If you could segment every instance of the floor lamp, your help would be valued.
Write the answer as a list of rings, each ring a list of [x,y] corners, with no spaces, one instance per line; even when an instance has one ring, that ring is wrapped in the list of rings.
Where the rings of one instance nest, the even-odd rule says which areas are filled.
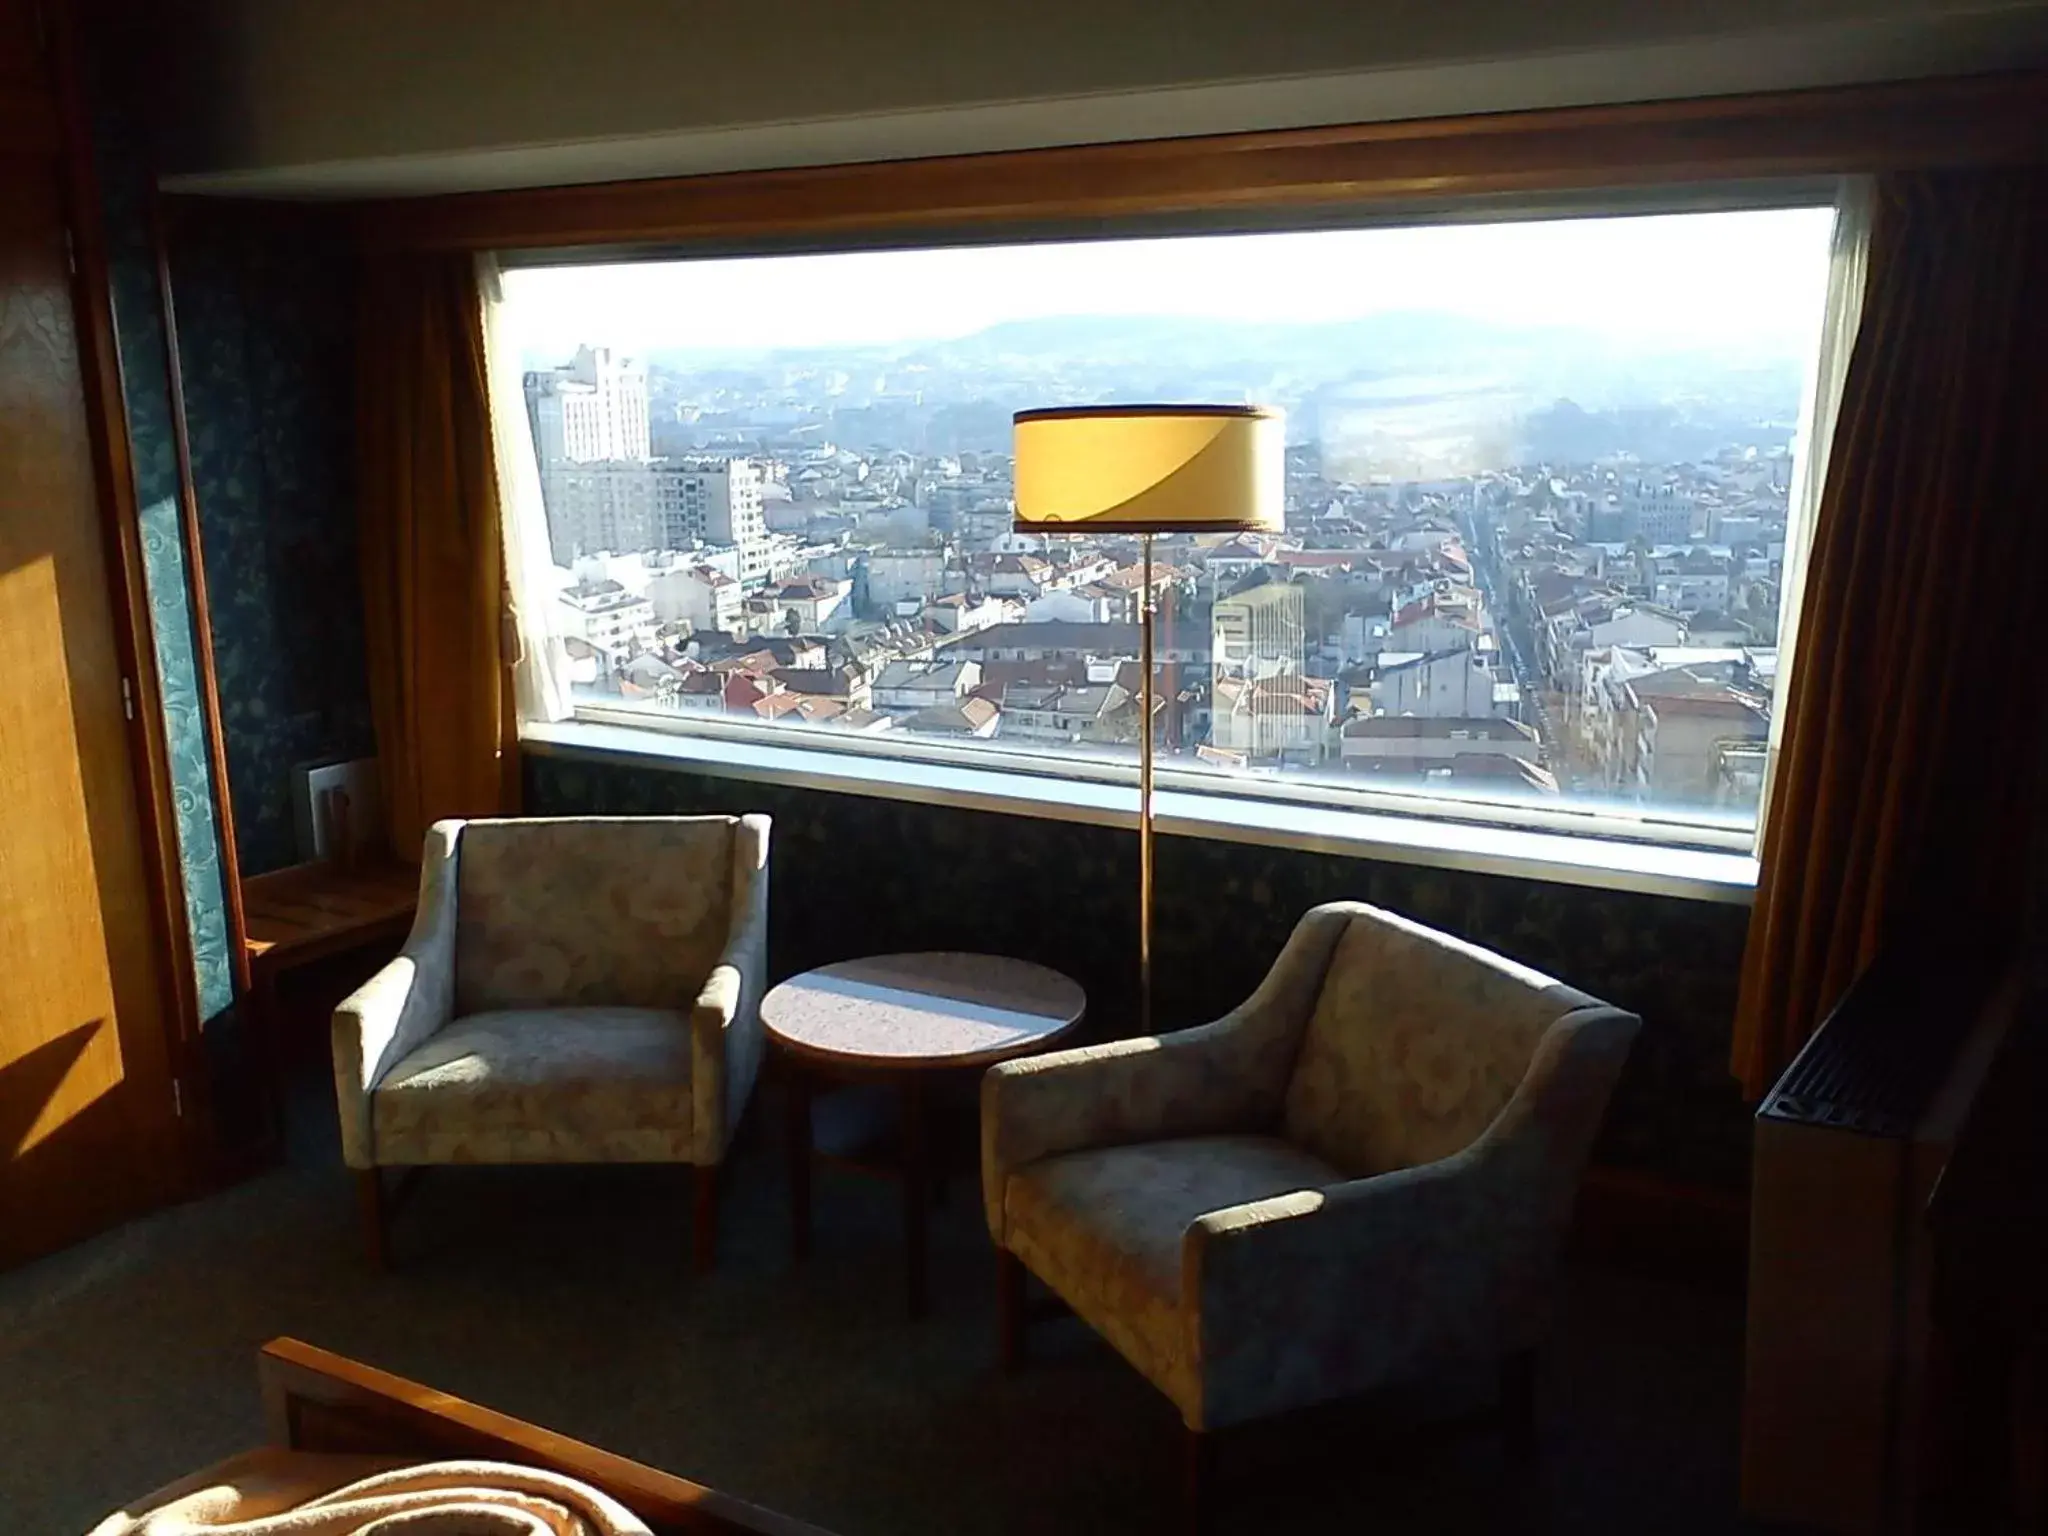
[[[1140,815],[1139,969],[1141,1033],[1152,1030],[1154,681],[1154,618],[1152,543],[1155,534],[1278,531],[1284,526],[1284,423],[1279,411],[1250,406],[1142,405],[1032,410],[1014,416],[1016,531],[1040,534],[1138,534],[1142,550],[1140,606]]]

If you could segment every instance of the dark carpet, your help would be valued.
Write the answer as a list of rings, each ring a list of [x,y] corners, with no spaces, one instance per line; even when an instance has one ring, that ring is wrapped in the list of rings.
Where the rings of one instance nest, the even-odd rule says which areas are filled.
[[[1007,1378],[994,1367],[993,1267],[971,1174],[963,1170],[933,1226],[932,1317],[913,1324],[902,1306],[898,1207],[891,1186],[821,1169],[813,1259],[792,1266],[772,1090],[762,1093],[729,1169],[719,1268],[701,1281],[688,1272],[687,1169],[447,1169],[426,1176],[395,1224],[397,1270],[373,1275],[361,1257],[353,1200],[312,1075],[294,1105],[292,1159],[270,1174],[0,1277],[0,1533],[75,1536],[124,1501],[261,1439],[253,1353],[270,1336],[290,1334],[854,1536],[971,1532],[1148,1533],[1180,1530],[1180,1444],[1175,1411],[1075,1321],[1039,1328],[1029,1369]],[[1456,1378],[1242,1432],[1222,1448],[1221,1529],[1255,1531],[1691,1533],[1733,1531],[1741,1308],[1732,1295],[1575,1265],[1561,1331],[1540,1369],[1539,1452],[1529,1463],[1508,1456],[1491,1421],[1491,1373]]]

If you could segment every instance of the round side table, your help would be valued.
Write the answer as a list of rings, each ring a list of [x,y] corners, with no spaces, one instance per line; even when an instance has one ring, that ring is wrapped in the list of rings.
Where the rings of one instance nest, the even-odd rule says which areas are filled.
[[[925,1090],[934,1075],[986,1066],[1045,1049],[1077,1028],[1085,1013],[1085,992],[1071,979],[1043,966],[998,956],[949,951],[889,955],[836,963],[790,978],[769,991],[761,1005],[762,1024],[781,1057],[789,1092],[787,1143],[792,1201],[792,1250],[799,1262],[808,1256],[810,1243],[811,1097],[816,1079],[887,1083],[895,1088],[900,1104],[900,1157],[892,1171],[902,1182],[909,1311],[919,1317],[929,1308],[926,1272],[927,1221],[932,1179],[925,1133]]]

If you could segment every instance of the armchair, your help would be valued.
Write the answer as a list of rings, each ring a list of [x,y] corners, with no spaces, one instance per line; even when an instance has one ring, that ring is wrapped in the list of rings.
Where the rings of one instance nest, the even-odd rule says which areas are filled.
[[[999,1257],[1006,1361],[1022,1350],[1022,1270],[1035,1273],[1180,1408],[1200,1485],[1210,1431],[1409,1376],[1439,1361],[1500,1359],[1517,1383],[1550,1322],[1556,1257],[1584,1162],[1639,1020],[1514,962],[1368,905],[1337,902],[1304,916],[1265,981],[1242,1007],[1203,1028],[1022,1059],[990,1069],[982,1085],[983,1199]]]
[[[418,916],[400,955],[335,1010],[332,1041],[343,1154],[357,1175],[371,1260],[384,1262],[387,1221],[382,1168],[458,1163],[683,1162],[695,1165],[694,1262],[708,1269],[716,1240],[716,1174],[758,1072],[764,1042],[757,1014],[765,980],[769,818],[751,817],[519,819],[437,822],[425,840]]]

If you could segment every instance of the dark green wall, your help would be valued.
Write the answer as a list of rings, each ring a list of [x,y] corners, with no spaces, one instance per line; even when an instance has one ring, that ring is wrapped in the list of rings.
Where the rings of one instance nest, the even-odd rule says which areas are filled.
[[[1318,902],[1355,898],[1387,907],[1523,961],[1641,1015],[1646,1022],[1596,1155],[1607,1163],[1728,1189],[1746,1187],[1750,1123],[1726,1064],[1747,908],[1172,836],[1158,843],[1156,949],[1158,1024],[1171,1028],[1209,1020],[1243,1000],[1267,969],[1299,915]],[[582,759],[529,754],[525,770],[528,814],[655,814],[762,811],[772,815],[771,970],[779,977],[834,959],[902,949],[955,948],[1002,952],[1056,966],[1089,990],[1093,1027],[1103,1036],[1135,1032],[1136,836],[1129,831],[776,786]]]
[[[234,826],[242,874],[257,874],[297,861],[291,789],[297,765],[375,753],[365,677],[354,483],[355,374],[353,265],[346,242],[326,220],[302,211],[238,208],[191,198],[178,205],[168,244]]]

